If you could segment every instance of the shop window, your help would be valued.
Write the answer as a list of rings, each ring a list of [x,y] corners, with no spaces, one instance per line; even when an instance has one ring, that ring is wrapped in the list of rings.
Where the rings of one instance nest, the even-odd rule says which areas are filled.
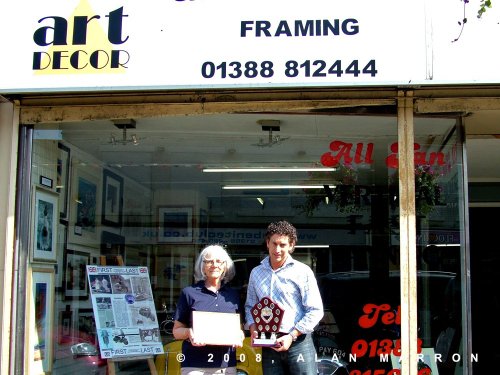
[[[172,317],[181,289],[193,281],[194,259],[205,244],[224,243],[236,264],[237,275],[233,283],[244,299],[249,273],[265,256],[264,231],[269,222],[282,219],[292,222],[299,231],[298,247],[294,255],[314,270],[321,289],[326,315],[314,334],[318,357],[323,359],[322,366],[335,366],[352,374],[369,370],[389,370],[396,366],[399,331],[399,208],[397,166],[397,119],[385,111],[375,116],[308,114],[170,116],[117,122],[109,120],[86,122],[37,125],[33,151],[32,191],[47,194],[46,205],[52,203],[53,256],[39,257],[41,249],[29,259],[31,267],[42,266],[53,273],[54,306],[48,319],[52,322],[50,341],[53,374],[69,373],[67,354],[76,343],[86,342],[98,351],[104,342],[93,316],[93,301],[86,265],[112,264],[147,267],[153,299],[148,307],[154,313],[162,344],[173,345]],[[432,196],[421,188],[416,195],[424,194],[418,223],[419,271],[419,335],[426,350],[436,350],[437,340],[444,324],[436,325],[434,318],[445,313],[445,296],[460,264],[461,221],[457,206],[463,188],[459,185],[460,159],[453,159],[459,144],[456,136],[446,137],[455,126],[454,120],[421,119],[416,127],[416,142],[420,145],[417,172],[429,173],[428,165],[438,173],[426,188],[435,188]],[[36,234],[44,219],[36,214],[32,231]],[[387,362],[379,357],[381,347],[391,348]],[[139,323],[148,319],[137,319],[128,323],[135,329]],[[98,360],[93,367],[101,372],[104,362]],[[376,310],[386,318],[371,320]],[[457,249],[438,245],[457,245]]]

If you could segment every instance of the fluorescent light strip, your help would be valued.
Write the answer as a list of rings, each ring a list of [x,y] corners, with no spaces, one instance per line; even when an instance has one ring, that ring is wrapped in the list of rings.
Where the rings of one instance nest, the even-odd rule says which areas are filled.
[[[459,244],[429,244],[425,246],[428,247],[433,246],[438,247],[458,247],[461,245]]]
[[[227,190],[254,190],[275,189],[323,189],[325,185],[226,185],[221,188]],[[329,185],[330,188],[335,188],[335,185]]]
[[[296,245],[295,248],[329,248],[329,245]]]
[[[308,172],[313,171],[322,172],[331,172],[336,171],[336,168],[312,168],[314,167],[306,168],[299,168],[285,167],[283,168],[277,167],[275,168],[205,168],[201,171],[208,173],[215,172],[219,173],[230,172]]]

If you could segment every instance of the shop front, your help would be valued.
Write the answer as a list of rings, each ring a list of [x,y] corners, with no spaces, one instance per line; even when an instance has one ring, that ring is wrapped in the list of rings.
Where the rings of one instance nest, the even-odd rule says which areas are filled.
[[[266,256],[265,230],[270,221],[287,220],[297,226],[299,239],[293,256],[310,266],[316,275],[324,306],[324,316],[313,334],[320,374],[381,374],[471,374],[489,360],[473,329],[474,295],[471,291],[471,259],[477,251],[470,240],[469,200],[494,207],[497,176],[495,170],[477,171],[498,152],[490,142],[499,131],[494,124],[500,113],[500,89],[486,78],[447,76],[445,55],[431,63],[426,52],[439,49],[441,34],[436,34],[433,47],[425,43],[430,27],[425,18],[436,14],[411,1],[401,14],[414,13],[412,20],[385,15],[386,23],[370,18],[377,6],[366,1],[360,9],[317,1],[335,15],[323,20],[319,9],[302,8],[303,15],[278,7],[264,14],[247,4],[227,18],[215,14],[210,21],[201,16],[221,6],[199,1],[162,4],[150,2],[162,11],[152,15],[131,2],[107,4],[75,1],[72,5],[33,9],[27,27],[30,49],[22,53],[30,66],[0,63],[3,82],[0,86],[0,129],[2,136],[3,251],[2,372],[16,374],[106,373],[112,368],[119,373],[178,373],[180,345],[172,336],[172,317],[182,288],[192,283],[195,258],[206,244],[223,243],[234,261],[237,273],[231,285],[239,290],[243,302],[250,272]],[[261,374],[261,354],[246,341],[237,354],[239,373]],[[380,48],[377,37],[394,37],[401,50]],[[171,54],[185,45],[197,46],[195,51],[174,59]],[[216,39],[236,46],[230,54]],[[396,28],[415,27],[411,33],[394,33]],[[491,272],[480,276],[477,283],[486,283]],[[157,43],[153,49],[144,42],[150,37]]]

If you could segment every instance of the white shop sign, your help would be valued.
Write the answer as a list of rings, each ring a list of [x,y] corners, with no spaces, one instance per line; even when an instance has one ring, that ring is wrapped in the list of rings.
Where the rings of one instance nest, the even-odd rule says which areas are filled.
[[[484,60],[492,67],[498,66],[494,48],[477,49],[486,34],[492,38],[489,19],[477,21],[473,15],[459,43],[450,43],[458,35],[457,20],[463,17],[463,7],[455,1],[384,0],[380,1],[318,0],[297,1],[283,0],[119,0],[53,0],[29,1],[4,3],[0,17],[2,56],[0,60],[0,93],[43,91],[140,90],[149,89],[260,87],[407,85],[471,82],[499,82],[500,73],[484,66]],[[432,20],[440,27],[432,27]]]

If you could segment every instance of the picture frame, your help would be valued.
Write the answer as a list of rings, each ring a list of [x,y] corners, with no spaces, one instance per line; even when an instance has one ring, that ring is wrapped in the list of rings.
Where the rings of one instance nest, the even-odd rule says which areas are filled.
[[[69,342],[71,342],[72,338],[73,313],[70,309],[70,305],[66,305],[66,310],[60,311],[59,314],[59,322],[58,339],[58,343],[63,344]]]
[[[74,244],[78,244],[97,248],[100,244],[98,234],[100,226],[100,216],[101,192],[98,186],[101,186],[100,181],[101,172],[100,168],[91,163],[72,157],[72,165],[71,194],[69,207],[68,242]]]
[[[108,231],[103,231],[101,234],[101,241],[100,256],[106,258],[106,264],[110,264],[113,263],[113,259],[119,260],[120,258],[123,263],[125,260],[125,237]]]
[[[75,299],[84,300],[88,299],[89,295],[89,289],[86,274],[86,267],[90,262],[90,252],[67,248],[65,251],[63,259],[63,288],[64,300],[71,300]]]
[[[92,308],[82,308],[78,309],[77,316],[77,322],[76,326],[77,332],[77,336],[85,341],[95,345],[97,344],[97,332],[94,314]]]
[[[154,289],[158,291],[170,291],[172,296],[178,294],[185,285],[189,285],[192,281],[193,273],[194,257],[189,255],[160,254],[162,255],[156,255],[154,260],[155,278]]]
[[[57,263],[55,266],[55,285],[57,293],[61,293],[63,289],[62,286],[63,286],[64,262],[63,256],[57,256]],[[57,245],[58,251],[57,249],[58,254],[64,254],[65,250],[67,247],[67,243],[68,229],[66,224],[60,222],[58,228],[58,241]]]
[[[115,173],[107,169],[103,169],[103,174],[102,208],[102,224],[105,225],[115,227],[121,227],[123,218],[123,205],[124,181],[122,177]]]
[[[58,204],[58,195],[51,191],[37,187],[36,186],[34,196],[34,211],[32,245],[32,261],[37,262],[57,262],[58,231],[58,217],[59,213]]]
[[[31,270],[31,279],[29,285],[28,319],[29,323],[27,331],[28,353],[27,359],[30,373],[51,373],[54,353],[53,352],[53,334],[54,284],[54,270],[47,268],[40,268],[36,267]]]
[[[68,220],[68,201],[69,193],[70,185],[69,187],[70,167],[70,160],[71,152],[69,147],[58,141],[59,154],[57,160],[57,169],[56,190],[59,194],[59,198],[60,220]]]
[[[53,180],[49,178],[44,176],[40,176],[40,180],[39,183],[40,185],[45,187],[49,189],[52,189],[53,185]]]
[[[158,209],[158,242],[163,243],[193,243],[193,206],[160,206]]]

